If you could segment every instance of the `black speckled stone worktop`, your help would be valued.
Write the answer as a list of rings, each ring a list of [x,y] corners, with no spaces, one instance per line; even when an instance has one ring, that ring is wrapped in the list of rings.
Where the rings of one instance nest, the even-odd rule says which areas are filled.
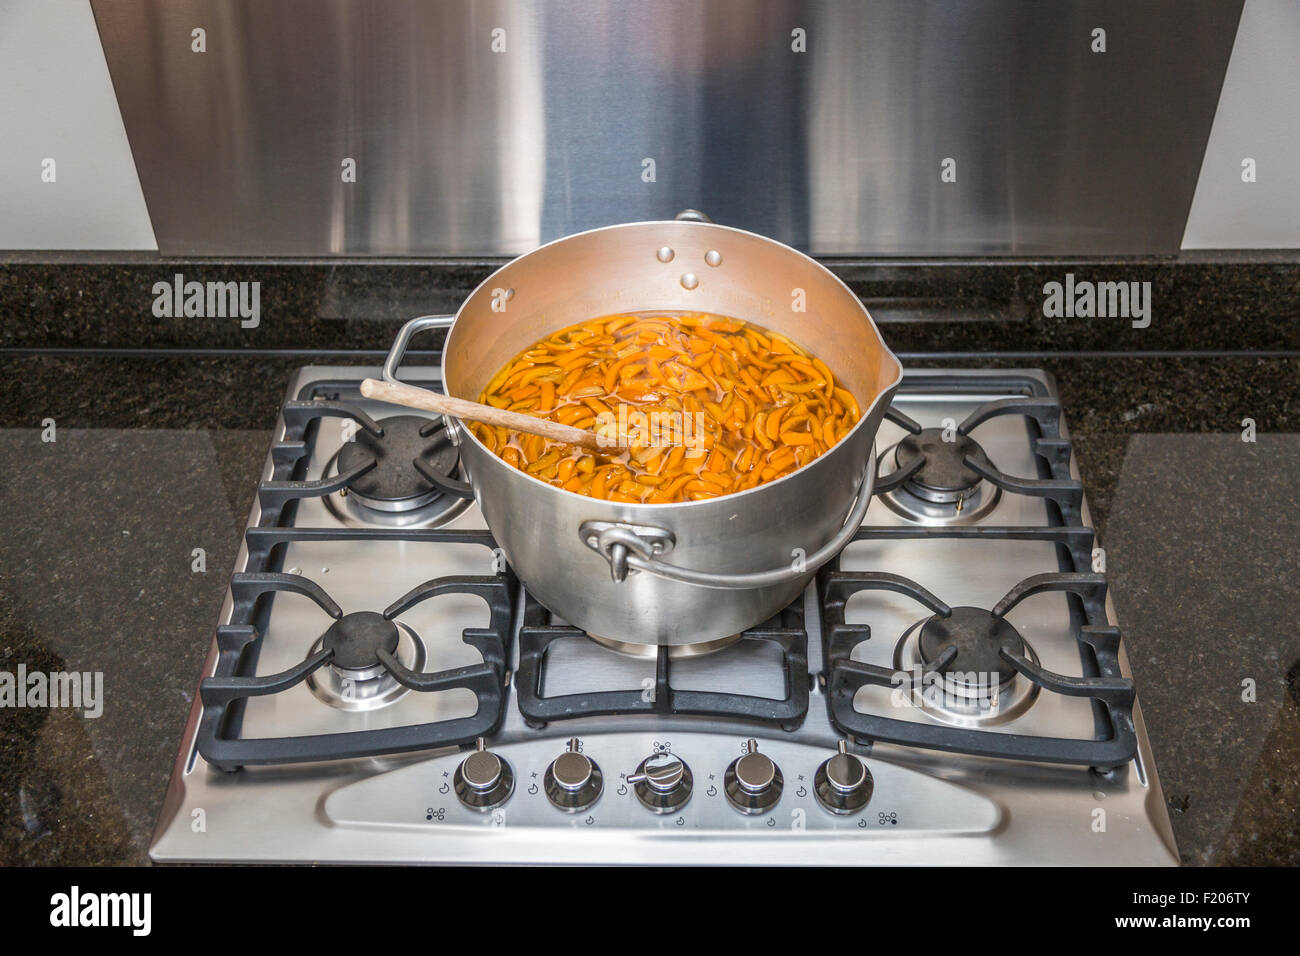
[[[70,310],[78,265],[43,299],[28,283],[15,293],[15,265],[0,266],[0,293],[8,350],[0,351],[0,501],[6,524],[0,539],[0,669],[103,671],[105,704],[99,718],[57,708],[0,711],[0,863],[143,863],[288,375],[301,364],[377,363],[377,356],[275,354],[259,349],[374,349],[388,343],[393,321],[343,320],[314,343],[306,326],[245,354],[196,354],[199,342],[131,342],[130,333],[107,322],[98,333],[61,327],[94,310]],[[946,353],[940,358],[909,355],[904,364],[1042,367],[1056,377],[1094,518],[1107,552],[1111,586],[1182,857],[1188,864],[1300,864],[1300,428],[1300,323],[1295,266],[1268,264],[1260,281],[1268,308],[1247,297],[1249,281],[1227,269],[1225,300],[1200,287],[1215,316],[1263,314],[1264,333],[1232,348],[1222,328],[1181,347],[1206,354],[1135,355],[1104,347],[1103,333],[1071,327],[1069,352],[1050,347],[1042,320],[1025,321],[1028,338],[972,319],[948,322],[936,345],[904,307],[885,334],[900,352]],[[480,272],[468,266],[440,288],[427,312],[450,307]],[[386,297],[361,285],[346,292],[349,302]],[[190,351],[103,352],[144,345],[180,347]],[[297,304],[319,316],[319,288]],[[1258,440],[1242,442],[1244,418],[1254,419]],[[46,418],[57,424],[57,442],[40,440]],[[1042,274],[1027,267],[1018,282],[1042,284]],[[206,572],[192,570],[195,548],[204,549]]]
[[[1300,351],[1300,323],[1294,322],[1300,293],[1300,262],[1286,254],[1260,252],[1210,259],[1197,256],[1076,261],[1040,260],[830,261],[826,263],[867,305],[897,352],[1222,351]],[[394,321],[420,314],[451,312],[501,261],[430,262],[350,261],[280,264],[256,260],[181,262],[145,256],[109,261],[30,262],[0,253],[0,347],[251,349],[387,349]],[[255,328],[242,328],[239,319],[166,317],[154,315],[155,283],[172,284],[177,274],[187,282],[258,282],[259,321]],[[1079,281],[1149,284],[1149,322],[1135,327],[1130,319],[1045,315],[1046,284],[1065,283],[1068,275]],[[417,347],[437,348],[436,335]]]

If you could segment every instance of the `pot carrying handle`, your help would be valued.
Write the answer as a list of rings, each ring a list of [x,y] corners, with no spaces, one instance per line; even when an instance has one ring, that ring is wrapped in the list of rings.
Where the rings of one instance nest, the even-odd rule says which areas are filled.
[[[404,384],[397,378],[397,371],[411,339],[417,333],[436,328],[449,328],[455,321],[456,315],[427,315],[414,318],[406,322],[400,329],[388,354],[382,369],[382,379],[393,384]]]
[[[657,557],[668,552],[674,544],[674,536],[666,529],[620,522],[586,521],[579,526],[579,535],[586,546],[604,556],[610,564],[613,581],[622,582],[630,569],[642,571],[677,582],[710,588],[730,590],[762,588],[789,583],[815,570],[835,557],[853,538],[861,526],[874,492],[876,452],[873,445],[868,467],[852,508],[840,530],[820,548],[797,564],[764,571],[732,574],[694,570],[663,562]]]

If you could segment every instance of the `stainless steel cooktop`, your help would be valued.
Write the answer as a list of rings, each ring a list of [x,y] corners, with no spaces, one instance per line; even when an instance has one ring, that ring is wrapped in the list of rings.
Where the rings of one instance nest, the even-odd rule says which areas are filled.
[[[154,861],[505,863],[1175,864],[1177,855],[1072,451],[1051,380],[1041,372],[910,370],[878,437],[878,493],[857,538],[790,609],[721,651],[692,657],[635,657],[596,643],[547,613],[512,576],[459,478],[454,447],[436,421],[362,399],[357,386],[375,367],[313,367],[300,370],[291,384],[151,849]],[[408,379],[436,385],[436,370],[411,368]],[[414,446],[427,467],[404,471]]]

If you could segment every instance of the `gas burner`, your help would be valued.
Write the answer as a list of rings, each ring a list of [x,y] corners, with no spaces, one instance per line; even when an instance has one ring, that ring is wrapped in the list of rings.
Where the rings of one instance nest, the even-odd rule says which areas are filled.
[[[388,619],[376,612],[362,611],[347,614],[335,621],[311,647],[308,659],[325,649],[334,652],[327,666],[310,674],[304,681],[315,696],[331,706],[350,711],[372,710],[393,702],[407,693],[409,689],[397,682],[379,658],[380,649],[393,656],[403,665],[414,671],[422,670],[425,660],[424,644],[407,626]]]
[[[905,436],[895,447],[895,466],[904,469],[914,458],[923,457],[923,464],[902,486],[919,498],[936,503],[956,503],[968,497],[977,487],[982,477],[965,463],[968,456],[980,463],[988,465],[988,458],[984,451],[974,439],[967,435],[955,434],[950,438],[945,438],[945,429],[932,427],[923,429],[919,434]]]
[[[1000,490],[982,477],[967,461],[973,462],[988,471],[990,462],[982,447],[968,435],[931,426],[906,436],[891,449],[887,449],[877,461],[881,480],[895,474],[901,479],[896,485],[887,483],[880,496],[891,509],[904,517],[924,523],[964,524],[976,521],[991,509],[1000,496]]]
[[[331,476],[346,474],[374,462],[374,466],[355,477],[347,486],[328,496],[326,502],[337,518],[352,526],[433,527],[446,523],[466,509],[471,501],[468,485],[455,477],[459,467],[459,453],[443,421],[415,415],[397,415],[377,421],[382,435],[359,428],[353,438],[343,444],[327,473]]]
[[[347,614],[330,626],[321,639],[321,648],[333,651],[330,666],[344,672],[346,676],[362,679],[378,674],[383,668],[377,653],[381,648],[391,654],[398,650],[399,634],[396,624],[375,612],[363,611]]]
[[[922,623],[917,644],[920,660],[937,672],[963,686],[979,692],[991,687],[994,681],[1000,689],[1016,677],[1017,670],[999,654],[1003,648],[1016,655],[1024,655],[1027,645],[1013,626],[1006,620],[980,608],[968,606],[957,606],[947,618],[935,614]]]
[[[940,722],[962,726],[990,726],[1010,721],[1026,711],[1039,694],[1038,685],[1023,678],[1000,653],[1002,649],[1038,664],[1036,655],[1013,626],[1003,618],[979,607],[954,606],[946,617],[939,612],[907,629],[895,648],[894,663],[897,670],[904,673],[911,686],[910,703]]]

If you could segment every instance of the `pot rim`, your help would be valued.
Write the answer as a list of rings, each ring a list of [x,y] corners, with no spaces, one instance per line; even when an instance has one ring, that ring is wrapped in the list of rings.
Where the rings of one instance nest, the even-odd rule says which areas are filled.
[[[658,503],[636,502],[619,502],[593,498],[558,487],[510,465],[489,449],[459,419],[454,422],[456,430],[465,440],[477,446],[484,454],[512,472],[562,495],[587,503],[597,503],[644,513],[665,508],[682,509],[714,505],[720,501],[737,501],[776,488],[814,468],[850,441],[872,418],[872,413],[881,401],[891,396],[903,379],[903,365],[889,347],[866,307],[841,279],[815,259],[799,250],[764,235],[726,225],[690,222],[689,227],[722,231],[759,240],[800,258],[832,279],[865,316],[884,355],[892,360],[897,371],[892,381],[878,388],[873,400],[860,414],[859,420],[842,439],[817,458],[779,478],[742,491],[697,501]],[[463,300],[447,333],[440,368],[444,391],[447,391],[447,365],[450,341],[465,307],[504,270],[551,247],[580,237],[619,230],[652,226],[682,226],[684,221],[675,219],[628,222],[598,227],[554,239],[512,259],[492,272]]]

